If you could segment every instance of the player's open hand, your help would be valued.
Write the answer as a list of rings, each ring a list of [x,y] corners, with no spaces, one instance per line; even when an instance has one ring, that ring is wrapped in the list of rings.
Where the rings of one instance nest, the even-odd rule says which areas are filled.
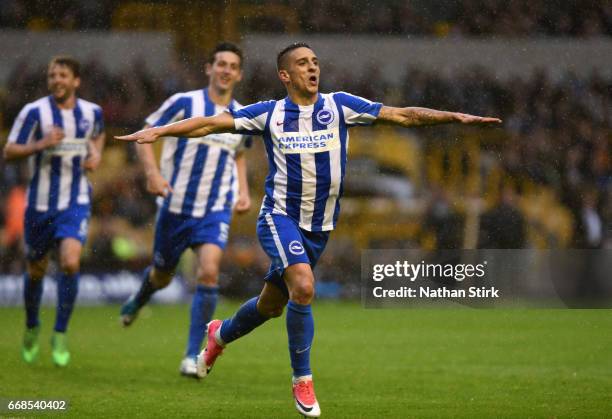
[[[246,213],[250,210],[251,204],[251,202],[249,194],[239,194],[239,196],[235,206],[235,210],[237,214],[242,214]]]
[[[169,182],[159,173],[152,173],[147,176],[146,188],[149,193],[166,198],[173,190]]]
[[[457,121],[462,124],[486,125],[493,124],[499,124],[503,121],[501,119],[492,117],[483,117],[467,114],[459,113],[455,113],[455,117]]]
[[[160,137],[160,133],[158,128],[148,128],[136,132],[132,134],[121,136],[115,136],[116,139],[126,141],[136,142],[140,144],[148,143],[152,143],[156,141]]]

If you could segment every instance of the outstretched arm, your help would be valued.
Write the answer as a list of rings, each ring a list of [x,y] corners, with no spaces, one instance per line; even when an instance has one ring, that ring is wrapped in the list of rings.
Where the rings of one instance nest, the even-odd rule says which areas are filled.
[[[140,144],[147,143],[154,143],[158,138],[167,136],[176,137],[187,137],[196,138],[205,136],[214,133],[232,132],[235,130],[233,117],[227,111],[212,117],[195,117],[186,119],[166,125],[144,129],[135,133],[123,136],[116,136],[117,139],[127,141],[134,141]]]
[[[497,124],[502,122],[499,118],[483,117],[460,113],[441,111],[432,109],[417,107],[408,107],[402,108],[383,106],[377,118],[377,121],[406,127],[443,124],[448,123],[475,124],[480,125],[493,124]]]

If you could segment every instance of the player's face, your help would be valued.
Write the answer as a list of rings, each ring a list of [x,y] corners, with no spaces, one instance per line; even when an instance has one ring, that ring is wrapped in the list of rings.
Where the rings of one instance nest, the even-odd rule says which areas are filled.
[[[80,84],[80,79],[74,76],[74,74],[68,66],[58,64],[54,64],[49,67],[47,76],[48,88],[51,93],[57,102],[63,102],[73,95]]]
[[[288,61],[287,70],[281,70],[280,74],[281,80],[285,81],[283,77],[287,77],[290,85],[298,91],[309,94],[314,94],[318,93],[320,74],[320,69],[318,59],[313,51],[308,48],[302,47],[291,51]],[[288,73],[285,75],[281,74],[284,72]]]
[[[225,91],[232,90],[236,84],[241,81],[242,77],[241,62],[240,57],[235,53],[228,51],[223,51],[215,54],[215,59],[212,65],[207,63],[206,69],[206,73],[209,77],[211,85],[219,91]]]

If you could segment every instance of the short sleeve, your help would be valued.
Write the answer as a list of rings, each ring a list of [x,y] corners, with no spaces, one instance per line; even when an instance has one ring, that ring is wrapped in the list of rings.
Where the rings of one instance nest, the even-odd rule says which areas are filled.
[[[166,100],[159,109],[158,109],[146,118],[146,123],[151,126],[159,126],[167,124],[176,120],[182,119],[185,114],[185,110],[188,105],[189,98],[186,97],[179,93],[177,93]]]
[[[27,105],[21,110],[16,119],[9,134],[8,141],[10,143],[25,144],[29,142],[32,138],[36,128],[39,127],[40,121],[40,113],[38,108],[31,105]]]
[[[343,109],[344,121],[348,126],[361,125],[370,125],[375,121],[382,107],[382,103],[373,102],[358,96],[343,92],[339,92],[334,95],[337,105]]]
[[[100,107],[96,107],[94,110],[94,128],[92,132],[92,137],[98,137],[103,131],[104,133],[105,126],[104,122],[102,109]]]
[[[229,109],[228,111],[234,119],[235,129],[237,133],[252,135],[260,135],[265,131],[269,113],[273,111],[275,101],[265,101],[246,106],[236,110]]]

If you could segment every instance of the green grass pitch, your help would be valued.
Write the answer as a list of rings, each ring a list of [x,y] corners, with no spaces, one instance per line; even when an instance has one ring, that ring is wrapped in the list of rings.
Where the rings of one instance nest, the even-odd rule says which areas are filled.
[[[521,418],[606,417],[612,413],[612,316],[609,310],[488,310],[460,309],[366,310],[356,303],[316,302],[314,306],[316,333],[312,354],[316,389],[324,418],[516,417]],[[72,361],[67,369],[58,369],[51,364],[49,342],[55,309],[45,307],[42,314],[41,357],[34,366],[23,364],[19,353],[23,319],[22,308],[0,308],[0,399],[69,399],[69,409],[61,417],[133,417],[296,418],[290,391],[290,373],[284,319],[272,320],[248,336],[232,344],[218,362],[210,376],[200,382],[182,377],[177,373],[186,338],[189,306],[156,306],[149,307],[132,327],[124,330],[118,325],[118,307],[77,307],[69,333]],[[218,316],[227,316],[237,307],[236,303],[223,301],[218,310]],[[3,411],[0,416],[32,416],[26,412]]]

